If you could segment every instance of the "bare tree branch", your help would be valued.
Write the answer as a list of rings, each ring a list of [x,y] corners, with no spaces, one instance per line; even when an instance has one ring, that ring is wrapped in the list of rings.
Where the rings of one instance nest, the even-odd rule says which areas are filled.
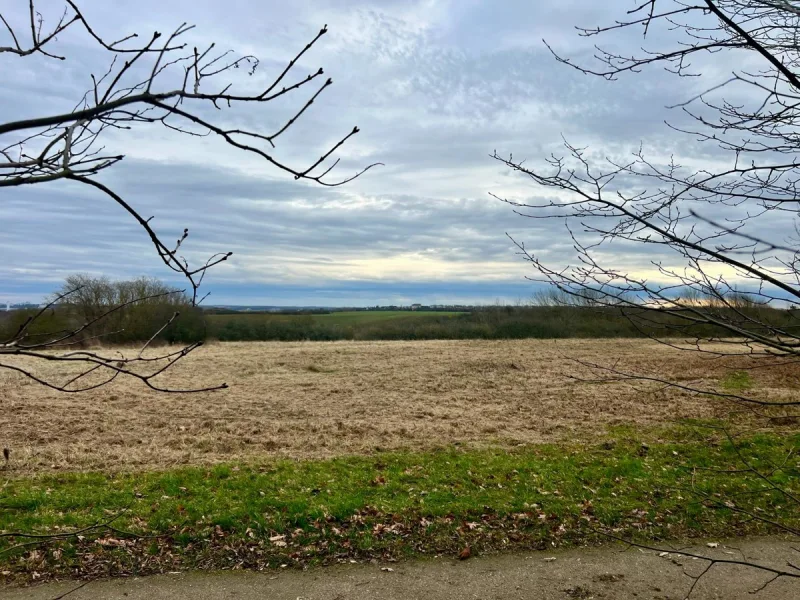
[[[343,178],[329,178],[338,161],[333,155],[360,130],[356,126],[304,167],[292,166],[275,155],[276,142],[304,116],[334,82],[329,77],[316,87],[315,81],[323,77],[322,67],[297,75],[301,61],[328,31],[325,25],[289,60],[286,67],[255,91],[234,74],[253,75],[261,62],[253,55],[236,56],[232,51],[217,51],[215,43],[191,48],[183,41],[194,26],[184,22],[166,35],[156,31],[141,40],[136,32],[112,42],[92,26],[75,0],[64,0],[63,10],[54,17],[40,15],[35,0],[25,2],[26,18],[18,22],[19,14],[0,12],[0,53],[20,59],[37,54],[56,60],[69,59],[58,49],[60,33],[81,28],[96,45],[98,54],[108,56],[109,66],[100,76],[87,75],[88,89],[69,111],[0,123],[0,189],[68,180],[88,187],[122,208],[147,235],[164,265],[187,282],[189,305],[195,308],[207,295],[198,293],[207,271],[227,261],[232,252],[217,252],[198,265],[191,265],[180,253],[190,233],[185,228],[174,245],[165,243],[152,225],[153,216],[147,218],[113,189],[96,177],[125,159],[124,154],[107,152],[103,143],[108,131],[126,132],[137,127],[163,127],[178,135],[215,137],[233,150],[256,156],[269,167],[324,186],[337,186],[351,181],[381,163],[372,163]],[[107,305],[86,321],[50,332],[35,327],[46,315],[69,306],[81,286],[63,291],[24,321],[10,339],[0,342],[0,368],[10,369],[54,390],[77,393],[105,385],[120,376],[137,379],[154,390],[169,392],[207,391],[226,388],[226,384],[176,390],[159,385],[155,379],[201,345],[196,343],[150,356],[153,342],[178,319],[178,311],[153,326],[144,343],[133,356],[84,351],[64,352],[64,346],[80,346],[120,332],[97,329],[99,325],[143,303],[184,292],[177,290],[131,298]],[[316,89],[287,114],[272,132],[233,126],[218,116],[231,107],[271,108],[277,99],[290,99],[314,85]],[[62,381],[52,381],[37,374],[31,363],[54,361],[83,368]]]

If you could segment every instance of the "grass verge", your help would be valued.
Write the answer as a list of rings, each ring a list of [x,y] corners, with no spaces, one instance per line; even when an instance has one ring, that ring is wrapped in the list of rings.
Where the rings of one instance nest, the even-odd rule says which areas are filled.
[[[602,539],[597,527],[645,540],[767,532],[771,528],[751,516],[763,514],[797,526],[799,509],[753,474],[725,472],[741,466],[739,453],[758,465],[781,465],[770,476],[775,483],[798,492],[800,465],[792,453],[800,447],[800,434],[759,434],[738,441],[736,449],[724,439],[710,439],[687,427],[669,431],[669,439],[646,446],[629,430],[617,430],[616,440],[593,446],[543,445],[514,451],[449,449],[425,454],[400,453],[317,461],[284,461],[113,475],[100,473],[51,475],[7,480],[0,489],[0,571],[6,580],[55,576],[97,576],[151,573],[186,568],[265,568],[377,558],[387,560],[414,555],[457,554],[469,545],[473,553],[585,543]],[[68,534],[76,529],[110,521],[111,525],[43,544],[11,533]]]

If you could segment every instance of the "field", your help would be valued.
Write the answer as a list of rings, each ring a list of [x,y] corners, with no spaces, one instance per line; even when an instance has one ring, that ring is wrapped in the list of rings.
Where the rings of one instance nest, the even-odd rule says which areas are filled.
[[[569,357],[602,363],[612,356],[620,358],[619,369],[649,373],[719,388],[723,381],[736,383],[734,367],[644,340],[336,342],[274,343],[219,343],[207,345],[164,377],[163,383],[177,387],[198,386],[226,382],[232,386],[228,391],[191,395],[160,395],[138,384],[120,383],[74,396],[50,391],[8,372],[0,372],[4,409],[0,415],[1,443],[12,450],[11,472],[21,474],[52,470],[127,470],[213,463],[262,457],[318,458],[396,450],[423,451],[455,445],[464,447],[513,446],[546,442],[597,440],[609,434],[609,428],[634,425],[641,429],[673,424],[682,418],[708,419],[726,414],[729,407],[653,384],[605,383],[601,385],[572,380],[594,376]],[[788,368],[759,369],[752,382],[757,391],[774,399],[793,394],[794,381]]]
[[[310,315],[313,321],[321,323],[338,324],[342,325],[380,322],[404,318],[451,317],[467,313],[454,311],[431,311],[385,310],[383,311],[336,311],[331,313]],[[290,319],[294,317],[303,315],[266,315],[266,318],[281,318]],[[240,315],[215,315],[216,319],[227,317],[249,317],[245,314]]]
[[[467,317],[469,313],[441,311],[341,311],[319,314],[242,313],[228,314],[209,314],[205,316],[206,336],[225,341],[301,341],[312,340],[323,341],[353,339],[412,339],[426,331],[441,331],[443,327],[452,329],[459,317]]]
[[[460,312],[440,311],[392,311],[386,310],[384,311],[338,311],[321,314],[303,314],[257,313],[213,314],[207,316],[208,321],[216,325],[238,321],[291,321],[301,319],[306,319],[313,323],[332,325],[342,325],[365,324],[389,321],[398,319],[436,317],[451,317],[467,313]]]
[[[0,581],[39,581],[52,577],[125,576],[188,569],[270,568],[434,555],[521,550],[600,542],[599,528],[644,541],[773,533],[772,518],[790,527],[800,527],[796,506],[758,477],[736,469],[745,460],[770,466],[770,482],[798,493],[800,437],[795,419],[756,421],[748,411],[730,417],[731,405],[653,383],[591,382],[598,376],[572,359],[603,363],[614,360],[618,369],[654,374],[688,384],[776,399],[795,398],[795,377],[790,363],[743,372],[747,359],[713,360],[644,340],[504,340],[385,342],[211,343],[165,377],[164,384],[181,387],[229,382],[228,391],[188,395],[158,395],[123,381],[92,392],[74,395],[51,392],[7,371],[0,373],[4,409],[0,414],[1,444],[11,450],[0,489]],[[734,445],[713,426],[723,418],[740,433]],[[23,534],[57,534],[42,545]]]

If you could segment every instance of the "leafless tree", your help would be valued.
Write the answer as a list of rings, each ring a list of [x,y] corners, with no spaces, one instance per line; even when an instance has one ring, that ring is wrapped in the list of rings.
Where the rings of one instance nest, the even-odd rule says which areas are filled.
[[[53,3],[43,3],[49,15],[41,14],[35,1],[16,0],[0,18],[0,51],[8,60],[7,68],[14,69],[14,63],[36,55],[58,62],[69,59],[59,51],[58,37],[68,33],[83,32],[108,59],[108,69],[101,73],[86,73],[87,90],[70,111],[0,123],[0,188],[57,183],[64,180],[85,185],[88,191],[105,195],[145,231],[165,267],[184,278],[192,305],[202,302],[199,289],[208,270],[229,259],[231,252],[217,252],[200,264],[192,265],[180,254],[190,232],[185,228],[174,243],[165,242],[153,228],[153,217],[144,215],[96,176],[120,163],[125,155],[107,150],[103,143],[109,132],[121,134],[140,126],[161,127],[185,136],[219,138],[230,150],[257,157],[268,167],[323,186],[337,186],[351,181],[375,165],[334,180],[332,171],[339,161],[334,156],[337,150],[359,131],[356,126],[307,165],[294,167],[273,154],[278,138],[303,116],[333,81],[320,70],[296,76],[298,61],[328,32],[325,25],[262,90],[237,92],[236,74],[254,74],[260,62],[254,55],[237,56],[230,51],[219,51],[213,43],[199,48],[183,41],[194,26],[183,23],[166,36],[156,31],[145,38],[133,33],[113,42],[89,22],[75,1],[65,0],[58,13],[52,13]],[[114,307],[72,330],[32,333],[32,325],[47,312],[79,292],[79,288],[65,291],[23,323],[10,339],[0,340],[0,368],[12,369],[44,385],[69,393],[95,388],[122,376],[135,378],[160,391],[200,391],[167,389],[153,380],[199,346],[200,342],[153,356],[144,352],[159,332],[170,323],[155,324],[153,337],[134,353],[123,356],[74,347],[88,328],[110,315],[146,298],[138,298]],[[272,131],[236,128],[224,123],[225,110],[236,106],[269,107],[303,94],[281,126]],[[37,376],[31,365],[39,361],[58,361],[82,370],[63,381],[50,381]],[[225,383],[202,390],[225,388]]]
[[[752,367],[799,364],[800,350],[797,311],[800,300],[800,260],[797,230],[800,183],[800,5],[793,0],[640,0],[612,24],[577,29],[581,37],[614,37],[628,30],[640,31],[654,48],[610,51],[599,45],[589,65],[552,52],[557,60],[583,73],[613,80],[659,65],[675,77],[700,78],[708,61],[732,66],[732,72],[719,80],[701,79],[702,89],[674,107],[688,125],[669,125],[690,144],[698,144],[707,158],[698,162],[678,157],[651,160],[642,146],[625,159],[606,158],[566,141],[563,156],[552,155],[538,166],[495,153],[492,157],[529,180],[545,200],[532,202],[503,198],[522,216],[534,219],[563,219],[575,250],[576,265],[554,265],[521,241],[514,240],[522,256],[535,268],[535,279],[551,284],[563,294],[618,309],[646,334],[675,348],[725,360],[732,355]],[[788,423],[797,419],[798,398],[776,399],[746,392],[728,393],[706,385],[674,381],[660,374],[627,372],[615,366],[583,362],[602,379],[645,381],[746,406],[774,419],[777,409]],[[776,473],[797,473],[791,461],[764,470],[740,454],[743,466],[735,472],[758,478],[789,505],[800,511],[800,502],[791,489],[777,483]],[[746,499],[710,499],[710,505],[739,512],[746,518],[767,523],[795,536],[800,533],[794,526],[748,508]],[[622,269],[613,259],[638,249],[645,263]],[[773,579],[800,577],[798,565],[787,560],[787,567],[769,571]]]

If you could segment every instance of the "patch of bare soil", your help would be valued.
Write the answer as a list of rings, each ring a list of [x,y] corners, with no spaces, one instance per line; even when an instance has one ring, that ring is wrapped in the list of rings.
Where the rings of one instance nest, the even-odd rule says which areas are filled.
[[[43,470],[131,469],[158,468],[270,456],[308,458],[398,449],[425,450],[452,444],[509,446],[566,439],[591,441],[606,433],[610,424],[659,425],[685,417],[705,418],[727,414],[731,407],[654,383],[607,382],[600,384],[576,380],[602,377],[570,358],[612,365],[629,372],[645,373],[691,385],[717,385],[738,364],[680,351],[646,340],[491,341],[224,343],[206,345],[162,376],[161,384],[179,388],[229,382],[228,391],[194,394],[158,394],[138,382],[117,382],[89,393],[67,394],[51,391],[13,372],[0,370],[0,445],[12,449],[8,473],[23,474]],[[791,368],[776,366],[752,371],[753,393],[772,399],[796,396],[796,378]],[[39,375],[69,377],[58,364],[36,365]]]

